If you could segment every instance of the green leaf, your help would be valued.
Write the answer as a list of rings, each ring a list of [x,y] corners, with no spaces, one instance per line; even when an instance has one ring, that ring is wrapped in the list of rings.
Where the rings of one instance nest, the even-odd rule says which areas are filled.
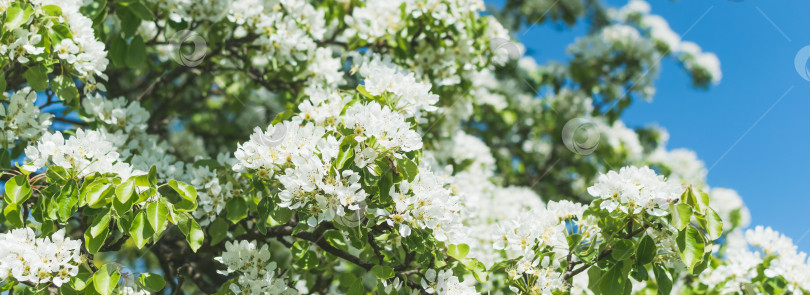
[[[108,228],[110,223],[111,217],[110,211],[108,211],[103,214],[95,217],[92,224],[90,228],[90,232],[92,237],[97,237]]]
[[[619,263],[610,268],[607,272],[603,275],[599,284],[599,289],[602,294],[609,295],[623,295],[624,291],[624,285],[628,279],[622,272],[623,264]]]
[[[44,5],[46,6],[42,6],[42,10],[46,15],[53,16],[60,16],[62,15],[62,11],[60,7],[56,5]]]
[[[102,295],[93,287],[91,288],[85,288],[85,290],[83,290],[82,295]],[[91,285],[93,281],[92,279],[87,283],[91,283]]]
[[[64,75],[59,75],[53,78],[52,89],[58,98],[59,97],[65,104],[69,104],[75,100],[78,99],[79,95],[78,90],[71,76]]]
[[[4,149],[0,154],[0,169],[10,169],[11,167],[11,160],[10,155],[8,151]],[[0,92],[4,92],[2,91],[4,90],[0,89]],[[2,73],[0,73],[0,76],[2,76]],[[1,87],[0,88],[4,88],[4,87],[5,86]]]
[[[95,19],[100,13],[106,9],[107,0],[95,0],[80,8],[81,13],[87,17],[91,19]]]
[[[680,231],[676,240],[680,253],[681,258],[691,272],[696,264],[702,259],[705,248],[705,241],[703,235],[696,229],[690,226],[685,229]]]
[[[85,243],[85,247],[89,253],[94,254],[100,250],[104,244],[109,233],[109,226],[100,226],[101,233],[100,231],[97,236],[92,236],[93,226],[87,229],[84,234]]]
[[[150,187],[154,187],[153,188],[157,186],[157,168],[154,164],[150,169],[147,175],[147,179]]]
[[[631,269],[630,275],[637,281],[642,282],[646,282],[649,278],[649,273],[646,267],[642,264],[640,264],[636,263],[636,266]]]
[[[458,260],[461,260],[466,257],[466,256],[469,252],[469,246],[465,244],[460,244],[456,245],[449,245],[448,247],[447,254],[452,257]]]
[[[649,236],[645,235],[641,240],[638,245],[637,252],[636,251],[637,264],[642,265],[649,263],[653,261],[657,253],[657,249],[655,241]]]
[[[574,249],[581,243],[582,239],[583,238],[581,234],[572,234],[565,237],[568,243],[569,247],[569,249]]]
[[[467,269],[471,271],[476,280],[483,283],[487,281],[488,274],[486,270],[486,266],[481,262],[476,259],[472,258],[468,258],[463,261],[463,263]]]
[[[112,294],[115,289],[120,278],[120,274],[116,268],[111,275],[107,269],[107,265],[104,265],[94,274],[93,279],[93,283],[95,288],[100,294],[104,295],[108,295]]]
[[[137,16],[139,18],[146,21],[153,21],[155,18],[152,12],[143,4],[139,2],[133,2],[127,6],[133,14]]]
[[[406,175],[409,181],[413,181],[418,173],[418,166],[412,161],[406,157],[402,157],[404,158],[400,160],[401,165],[399,165],[400,170],[399,168],[398,172],[403,173]]]
[[[653,267],[653,271],[655,276],[658,287],[658,294],[667,295],[671,294],[672,284],[672,280],[669,274],[664,267],[656,263]]]
[[[132,198],[135,191],[135,184],[133,179],[129,179],[116,187],[115,191],[117,199],[122,203],[125,204]]]
[[[48,33],[50,39],[52,44],[56,44],[60,43],[63,39],[72,39],[72,34],[70,30],[66,25],[62,24],[57,24],[52,26]]]
[[[292,212],[290,209],[279,206],[274,206],[271,211],[270,218],[271,216],[273,220],[283,223],[285,223],[290,220],[291,216],[292,216]]]
[[[708,203],[709,199],[707,195],[701,192],[695,193],[694,188],[688,187],[686,191],[681,196],[682,203],[689,205],[694,209],[695,213],[702,215],[706,207],[708,207]]]
[[[0,92],[5,92],[7,84],[5,77],[5,73],[4,73],[0,71]]]
[[[679,230],[683,230],[690,222],[692,215],[692,207],[684,203],[680,203],[673,206],[673,210],[671,210],[672,219],[671,222],[673,226]]]
[[[215,245],[217,244],[228,236],[228,229],[229,227],[228,222],[221,218],[218,218],[208,226],[208,233],[211,239],[210,244]]]
[[[4,216],[6,220],[15,228],[20,228],[24,227],[24,220],[22,212],[17,204],[6,204],[6,207],[4,209]]]
[[[358,278],[352,278],[353,280],[347,284],[340,284],[343,285],[348,285],[349,287],[347,292],[346,295],[365,295],[365,289],[362,282],[362,279]]]
[[[116,67],[122,67],[126,65],[127,45],[125,40],[119,36],[114,36],[110,43],[110,47],[108,53],[109,58]]]
[[[55,224],[54,221],[50,220],[44,220],[42,223],[40,228],[43,235],[50,235],[57,231],[58,229]]]
[[[372,99],[372,101],[375,97],[367,91],[363,85],[358,85],[356,88],[356,89],[360,94],[369,99]]]
[[[304,254],[296,263],[296,265],[302,269],[307,270],[312,269],[318,266],[319,262],[318,258],[316,253],[312,251],[308,251],[304,253]]]
[[[112,201],[113,208],[116,212],[116,216],[123,216],[132,211],[132,208],[134,204],[135,200],[135,198],[130,198],[126,203],[122,203],[116,196],[116,198],[112,198],[113,202]]]
[[[589,281],[588,284],[588,288],[596,295],[600,295],[601,293],[600,289],[600,284],[603,277],[605,273],[603,270],[598,267],[589,267],[587,273]]]
[[[707,207],[706,214],[707,227],[706,230],[709,236],[712,240],[716,240],[722,235],[723,229],[723,222],[718,214],[711,208]]]
[[[148,187],[152,188],[152,187],[149,182],[149,176],[146,174],[142,175],[140,175],[132,177],[133,180],[136,186],[141,187]]]
[[[613,251],[611,252],[611,256],[614,260],[618,261],[622,261],[630,257],[634,252],[634,245],[632,241],[628,240],[620,240],[615,243],[613,247]]]
[[[708,194],[699,189],[698,188],[696,194],[695,192],[695,197],[700,208],[701,212],[705,212],[709,207],[710,198]],[[693,188],[693,192],[694,194],[694,190]]]
[[[271,198],[267,197],[263,197],[259,202],[257,206],[258,215],[257,219],[258,229],[262,234],[266,234],[268,230],[266,230],[268,222],[268,218],[272,209]]]
[[[48,80],[46,68],[42,65],[37,65],[30,68],[23,73],[23,76],[29,84],[31,88],[38,92],[45,91],[48,87]]]
[[[57,166],[52,166],[47,169],[46,173],[47,183],[53,183],[62,185],[67,182],[67,180],[71,178],[68,172],[64,168]]]
[[[148,291],[153,292],[158,292],[163,289],[165,285],[165,281],[163,277],[157,274],[149,273],[141,273],[139,276],[139,281],[142,286]]]
[[[712,256],[711,247],[707,247],[703,257],[699,263],[693,268],[692,273],[694,275],[698,275],[707,268],[708,268],[710,261],[711,263]]]
[[[150,237],[154,234],[154,230],[151,227],[146,219],[144,212],[141,209],[137,214],[133,220],[129,230],[130,235],[139,249],[144,247],[148,241]]]
[[[186,237],[186,239],[194,252],[201,247],[204,241],[204,232],[196,221],[187,213],[178,214],[178,222],[177,226]]]
[[[393,185],[393,171],[387,170],[378,181],[377,186],[379,190],[379,194],[380,200],[383,205],[387,205],[394,204],[394,202],[390,195],[390,189]]]
[[[124,37],[128,38],[134,35],[141,23],[141,19],[136,16],[132,11],[122,4],[115,5],[115,12],[118,17],[121,21],[121,29]]]
[[[55,202],[50,203],[54,206],[57,206],[57,213],[60,222],[64,223],[75,213],[77,209],[77,205],[79,201],[77,185],[74,181],[69,181],[66,185],[61,188],[61,191]]]
[[[227,212],[227,219],[234,223],[236,223],[241,220],[247,217],[247,205],[244,199],[240,197],[230,198],[226,204]]]
[[[14,29],[27,22],[30,17],[33,13],[32,6],[28,5],[23,9],[18,2],[14,4],[6,10],[6,20],[4,25],[5,31],[11,31]]]
[[[376,265],[372,267],[371,272],[379,279],[383,280],[391,278],[394,276],[394,269],[390,267],[382,265]]]
[[[5,193],[4,198],[7,203],[21,204],[27,200],[31,195],[32,191],[26,175],[20,174],[9,179],[5,184]]]
[[[83,197],[90,208],[100,208],[106,205],[108,199],[113,193],[113,188],[110,184],[101,182],[95,182],[90,185],[84,192]]]
[[[160,202],[150,202],[146,207],[146,216],[149,223],[156,233],[162,232],[165,228],[168,222],[167,220],[168,210],[165,205]]]
[[[309,242],[305,241],[296,241],[290,249],[291,254],[294,259],[299,259],[305,255],[308,250],[309,244]]]
[[[352,144],[345,144],[349,138],[344,139],[342,144],[341,144],[339,153],[336,159],[334,164],[336,169],[342,169],[347,161],[354,156],[354,150]]]
[[[145,61],[146,53],[145,45],[143,40],[141,36],[135,36],[130,43],[127,49],[127,54],[125,58],[126,65],[131,68],[138,68],[142,66]]]
[[[171,187],[182,197],[181,201],[175,204],[175,209],[182,212],[192,212],[196,209],[197,205],[197,193],[195,188],[191,185],[173,180],[170,180],[168,183],[170,187]]]
[[[328,243],[336,248],[346,251],[348,250],[347,242],[343,234],[336,230],[329,230],[323,233],[323,237]]]
[[[93,274],[88,272],[80,271],[77,275],[71,278],[70,285],[74,290],[78,291],[82,291],[88,286],[93,283],[92,282],[92,276]]]

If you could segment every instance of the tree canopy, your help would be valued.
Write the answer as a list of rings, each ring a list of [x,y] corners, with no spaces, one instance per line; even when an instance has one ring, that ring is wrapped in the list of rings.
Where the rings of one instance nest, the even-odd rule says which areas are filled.
[[[0,221],[0,292],[11,294],[605,294],[803,294],[810,291],[810,263],[789,238],[765,226],[749,227],[750,215],[740,196],[732,189],[709,186],[706,168],[692,150],[667,148],[668,133],[661,127],[628,128],[621,120],[622,112],[639,100],[653,100],[661,59],[675,59],[697,88],[708,89],[722,79],[719,58],[677,35],[643,0],[612,8],[597,0],[507,0],[496,8],[477,0],[0,0],[0,84],[3,151],[0,156],[4,189]],[[587,23],[588,33],[567,46],[568,59],[537,65],[514,33],[532,26],[568,26]]]

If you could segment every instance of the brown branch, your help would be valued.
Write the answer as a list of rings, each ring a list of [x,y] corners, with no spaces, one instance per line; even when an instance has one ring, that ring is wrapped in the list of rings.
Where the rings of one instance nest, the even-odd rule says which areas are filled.
[[[52,120],[55,121],[71,124],[84,127],[88,126],[88,124],[87,123],[83,121],[73,120],[61,117],[53,117]]]
[[[376,242],[374,237],[370,232],[368,235],[368,241],[374,253],[377,257],[379,261],[379,264],[382,265],[384,261],[383,255],[381,254],[381,250],[377,243]]]
[[[320,235],[326,230],[334,228],[331,223],[321,223],[312,233],[308,232],[302,232],[292,235],[295,237],[315,243],[317,245],[323,250],[333,255],[348,261],[363,268],[368,271],[374,266],[374,264],[364,261],[358,257],[336,248],[330,244]]]
[[[129,236],[128,234],[123,234],[115,243],[111,244],[104,245],[99,251],[100,252],[115,251],[121,250],[120,249],[124,243],[128,240]]]

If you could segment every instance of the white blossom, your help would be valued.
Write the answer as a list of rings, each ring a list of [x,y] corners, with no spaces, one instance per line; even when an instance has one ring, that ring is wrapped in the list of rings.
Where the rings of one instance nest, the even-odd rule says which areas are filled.
[[[669,202],[678,198],[683,189],[676,183],[665,180],[663,176],[656,175],[654,171],[646,166],[641,168],[630,166],[621,168],[619,172],[611,171],[606,174],[601,174],[594,185],[588,188],[588,193],[595,197],[605,199],[601,204],[601,208],[611,211],[618,209],[627,214],[638,214],[645,210],[650,215],[662,216],[666,214]]]
[[[17,140],[25,141],[29,140],[36,139],[45,132],[51,126],[53,115],[48,113],[42,113],[38,107],[34,105],[37,97],[37,93],[27,86],[21,90],[14,92],[11,96],[7,107],[0,107],[0,116],[2,116],[2,120],[0,120],[0,127],[4,132],[4,146],[9,147],[14,147]]]
[[[294,289],[287,287],[286,282],[276,274],[277,263],[271,260],[271,254],[266,244],[258,247],[255,241],[249,242],[244,240],[225,243],[226,251],[214,259],[225,265],[228,269],[219,272],[225,275],[236,273],[238,276],[236,283],[231,285],[230,290],[236,294],[281,294],[286,295],[299,293]]]
[[[0,260],[0,281],[5,281],[10,278],[23,282],[29,282],[34,285],[41,284],[53,284],[58,287],[69,281],[71,277],[76,276],[79,270],[79,265],[82,261],[80,254],[81,241],[65,238],[65,229],[61,229],[49,237],[37,238],[32,228],[21,228],[0,234]]]
[[[45,166],[49,163],[62,167],[81,177],[97,173],[113,173],[127,180],[131,175],[143,173],[133,170],[131,166],[120,158],[117,149],[106,132],[78,129],[75,136],[65,139],[60,131],[50,134],[45,133],[36,144],[26,147],[25,152],[27,159],[24,168],[30,171],[35,171]]]

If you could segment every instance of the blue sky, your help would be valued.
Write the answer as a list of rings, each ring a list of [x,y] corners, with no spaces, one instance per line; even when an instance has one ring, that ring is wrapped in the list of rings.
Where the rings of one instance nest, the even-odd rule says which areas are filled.
[[[717,53],[722,65],[723,77],[721,82],[707,90],[690,88],[690,79],[674,61],[663,60],[661,74],[656,82],[657,92],[652,103],[637,102],[626,111],[623,120],[632,128],[654,123],[666,128],[670,134],[669,148],[688,148],[694,150],[709,168],[708,181],[712,187],[729,187],[738,191],[752,212],[752,225],[767,225],[792,237],[801,250],[810,252],[810,212],[810,156],[807,152],[810,146],[810,82],[803,79],[794,68],[794,59],[800,49],[810,44],[807,19],[810,12],[810,1],[707,0],[651,1],[652,13],[665,17],[675,32],[684,35],[683,40],[696,42],[706,51]],[[517,34],[540,65],[552,60],[565,60],[565,46],[584,34],[584,27],[565,28],[543,25],[533,27]],[[623,6],[627,0],[608,0],[611,6]]]

